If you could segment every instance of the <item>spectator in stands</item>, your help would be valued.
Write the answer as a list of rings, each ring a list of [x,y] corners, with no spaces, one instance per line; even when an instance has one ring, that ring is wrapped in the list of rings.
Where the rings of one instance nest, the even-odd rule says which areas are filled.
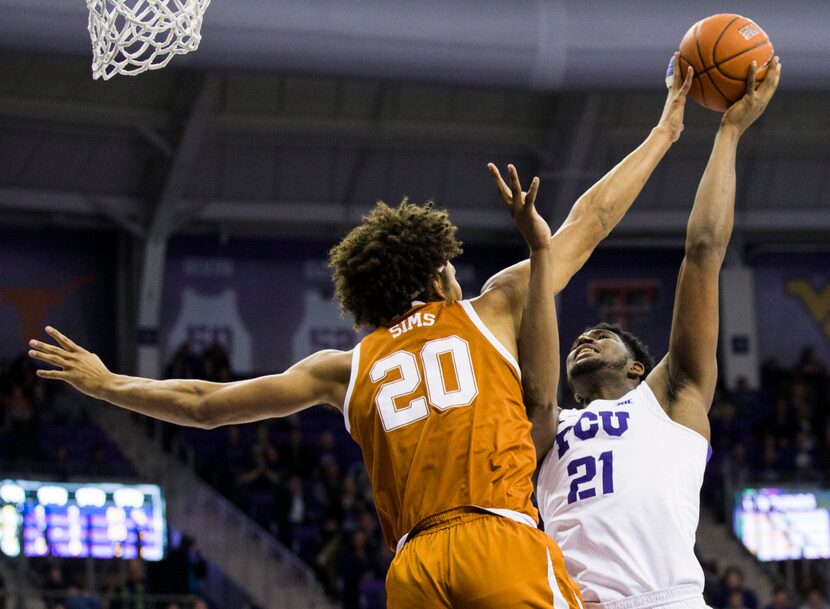
[[[244,472],[249,470],[252,464],[250,454],[250,447],[243,443],[241,431],[239,426],[227,426],[225,433],[224,445],[214,456],[213,469],[215,473],[214,484],[220,491],[236,503],[240,502],[239,486],[241,477]]]
[[[727,603],[723,609],[751,609],[745,605],[745,600],[744,595],[739,591],[733,591],[729,593]]]
[[[805,602],[801,607],[801,609],[830,609],[830,605],[826,601],[821,591],[814,587],[813,589],[809,590],[806,596]]]
[[[343,492],[343,477],[337,460],[330,454],[324,454],[320,460],[320,470],[319,479],[315,485],[315,501],[322,506],[325,514],[334,514],[338,516],[341,514],[341,504]]]
[[[58,565],[52,565],[48,570],[43,585],[43,589],[45,593],[44,601],[47,608],[54,609],[65,604],[66,598],[65,594],[66,588],[65,577],[62,568]]]
[[[343,596],[343,603],[344,609],[359,609],[361,603],[359,593],[360,583],[365,579],[377,574],[376,564],[373,559],[373,550],[369,547],[367,537],[363,531],[357,530],[352,535],[347,549],[341,557],[341,571],[344,583]]]
[[[103,604],[102,599],[96,595],[82,592],[76,585],[71,585],[67,590],[67,595],[65,605],[65,609],[101,609]]]
[[[321,535],[318,542],[318,547],[315,557],[315,570],[326,594],[331,598],[336,598],[339,573],[339,558],[343,537],[339,529],[338,519],[330,515],[323,520]]]
[[[185,342],[178,348],[166,369],[164,374],[165,378],[201,378],[199,362],[199,358],[192,354],[189,342]]]
[[[815,478],[817,466],[816,443],[815,437],[807,431],[799,430],[796,435],[794,449],[794,462],[797,478],[804,480],[811,480]]]
[[[773,482],[778,480],[783,472],[789,471],[790,467],[782,450],[779,449],[778,440],[774,435],[768,434],[763,437],[761,452],[757,469],[758,473],[754,476],[760,480]]]
[[[143,562],[138,558],[127,563],[127,575],[119,590],[118,598],[112,605],[112,609],[149,609],[145,597],[147,593],[147,584]]]
[[[65,444],[61,443],[55,450],[54,461],[52,465],[52,470],[55,480],[65,482],[69,480],[73,473],[73,467],[69,460],[67,448]]]
[[[286,468],[290,474],[302,476],[307,476],[311,473],[315,460],[314,455],[310,449],[305,443],[303,434],[300,429],[295,427],[291,431],[287,442],[281,446],[280,451],[285,464]]]
[[[94,447],[88,463],[86,467],[86,472],[88,475],[98,477],[106,475],[110,469],[107,459],[107,446],[99,441]]]
[[[767,605],[765,609],[795,609],[791,601],[788,591],[783,586],[778,586],[774,588],[771,602]]]
[[[254,460],[261,454],[268,468],[276,470],[281,469],[279,461],[279,454],[270,439],[269,428],[267,424],[263,422],[256,426],[256,439],[251,449]]]
[[[228,377],[230,370],[230,363],[228,354],[224,347],[218,342],[215,342],[203,351],[201,360],[202,364],[201,377],[205,380],[219,382],[224,377]]]
[[[308,504],[302,477],[293,474],[279,493],[279,500],[277,506],[277,516],[278,536],[283,543],[290,546],[292,542],[294,529],[306,523]]]
[[[717,607],[728,607],[738,609],[742,607],[746,609],[757,609],[758,605],[757,597],[754,592],[744,586],[744,575],[742,570],[735,566],[729,566],[724,572],[720,590],[716,596],[715,602]],[[733,597],[736,593],[740,602]],[[741,607],[734,607],[737,603]]]

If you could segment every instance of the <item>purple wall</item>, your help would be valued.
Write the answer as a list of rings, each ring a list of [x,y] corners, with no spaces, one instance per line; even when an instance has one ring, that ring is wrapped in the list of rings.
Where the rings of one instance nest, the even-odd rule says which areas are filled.
[[[45,324],[53,325],[78,342],[101,354],[105,360],[112,361],[115,321],[115,242],[112,236],[105,233],[86,231],[9,229],[4,227],[0,232],[0,357],[9,358],[25,352],[28,338],[46,336],[41,330]]]

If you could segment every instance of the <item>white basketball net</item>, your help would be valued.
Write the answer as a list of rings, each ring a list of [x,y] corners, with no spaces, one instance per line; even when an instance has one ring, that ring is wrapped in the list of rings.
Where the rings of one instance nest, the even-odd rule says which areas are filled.
[[[90,15],[88,26],[93,48],[92,78],[102,78],[106,80],[117,74],[134,75],[150,70],[163,68],[176,54],[184,54],[197,49],[201,39],[200,31],[204,13],[211,0],[86,0]]]

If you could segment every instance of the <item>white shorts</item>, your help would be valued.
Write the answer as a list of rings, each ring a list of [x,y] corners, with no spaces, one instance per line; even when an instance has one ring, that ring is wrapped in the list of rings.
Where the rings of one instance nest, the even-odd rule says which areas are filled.
[[[605,603],[584,603],[585,609],[709,609],[705,603],[699,587],[694,585],[684,585],[609,602]]]

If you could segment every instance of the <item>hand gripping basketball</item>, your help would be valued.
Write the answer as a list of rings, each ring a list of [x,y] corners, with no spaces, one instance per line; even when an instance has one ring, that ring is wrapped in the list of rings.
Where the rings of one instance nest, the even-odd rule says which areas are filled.
[[[679,67],[679,54],[675,52],[672,64],[673,71],[668,94],[658,126],[668,130],[673,143],[677,141],[684,128],[684,113],[687,96],[693,80],[694,72],[692,68],[688,67],[684,75]]]
[[[767,71],[765,79],[756,90],[755,86],[757,66],[754,61],[749,68],[745,95],[728,109],[723,116],[721,122],[722,126],[734,126],[741,135],[763,113],[776,90],[780,79],[781,65],[777,55],[772,61]]]

